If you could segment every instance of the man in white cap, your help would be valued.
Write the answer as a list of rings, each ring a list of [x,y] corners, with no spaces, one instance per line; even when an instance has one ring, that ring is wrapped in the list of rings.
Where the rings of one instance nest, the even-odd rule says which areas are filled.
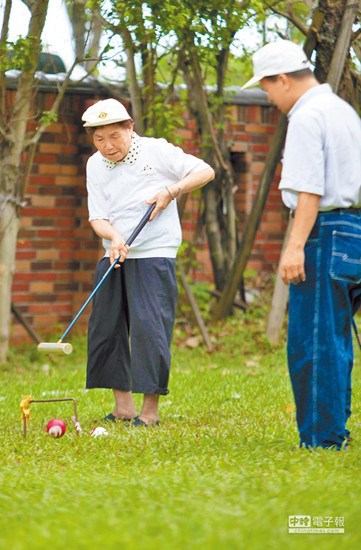
[[[89,219],[94,230],[103,240],[105,255],[97,265],[95,280],[96,285],[112,263],[121,255],[122,269],[113,269],[94,298],[92,312],[89,320],[88,343],[87,388],[112,388],[115,402],[114,410],[105,417],[105,421],[130,421],[131,425],[147,427],[159,423],[159,396],[167,394],[171,358],[170,347],[174,323],[177,291],[175,272],[175,258],[181,242],[181,228],[175,199],[204,185],[214,178],[214,171],[209,165],[163,139],[140,137],[134,132],[132,119],[123,105],[115,99],[108,99],[97,102],[83,113],[84,126],[91,135],[97,151],[87,162],[87,180]],[[157,203],[148,223],[129,249],[125,242],[152,203]],[[144,395],[142,407],[138,416],[133,398],[134,392]]]
[[[319,84],[311,70],[311,65],[301,47],[286,40],[268,44],[253,55],[254,76],[243,88],[260,83],[271,101],[288,117],[288,127],[284,151],[280,186],[283,201],[294,218],[290,237],[280,263],[280,273],[284,282],[290,285],[288,340],[287,348],[289,369],[296,405],[300,446],[343,449],[351,438],[346,423],[351,414],[351,373],[353,364],[352,321],[361,301],[361,125],[359,117],[352,107],[336,95],[328,84]]]

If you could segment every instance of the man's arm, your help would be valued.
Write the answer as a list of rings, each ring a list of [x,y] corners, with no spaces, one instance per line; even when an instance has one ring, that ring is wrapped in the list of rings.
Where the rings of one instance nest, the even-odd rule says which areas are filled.
[[[320,199],[319,195],[318,195],[303,192],[299,193],[297,206],[295,213],[293,225],[286,249],[282,256],[279,270],[281,278],[285,284],[290,283],[296,284],[306,280],[306,276],[304,263],[305,261],[304,246],[315,223],[318,213]]]

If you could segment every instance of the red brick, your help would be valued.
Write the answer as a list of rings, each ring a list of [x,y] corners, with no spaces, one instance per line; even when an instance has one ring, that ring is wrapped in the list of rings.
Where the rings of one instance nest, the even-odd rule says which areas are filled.
[[[55,163],[59,160],[58,159],[57,155],[47,154],[36,154],[34,158],[34,162],[37,164],[48,164]]]
[[[29,182],[33,184],[44,185],[54,185],[55,181],[53,176],[36,175],[34,176],[30,176],[29,178]]]

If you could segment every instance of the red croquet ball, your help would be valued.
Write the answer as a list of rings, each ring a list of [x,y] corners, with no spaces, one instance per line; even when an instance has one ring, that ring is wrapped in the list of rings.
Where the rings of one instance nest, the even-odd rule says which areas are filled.
[[[63,420],[54,418],[56,419],[52,419],[47,423],[46,430],[48,434],[55,438],[59,438],[63,436],[65,434],[66,430],[66,424]]]

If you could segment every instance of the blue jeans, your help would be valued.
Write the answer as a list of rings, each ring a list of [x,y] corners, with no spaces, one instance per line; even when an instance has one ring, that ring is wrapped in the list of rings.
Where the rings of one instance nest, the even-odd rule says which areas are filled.
[[[287,353],[290,376],[296,404],[296,413],[301,446],[326,448],[334,446],[339,450],[349,437],[346,423],[351,414],[351,375],[353,363],[352,326],[352,316],[360,305],[361,299],[361,211],[340,209],[319,214],[305,247],[305,259],[306,281],[290,287],[289,319]]]

